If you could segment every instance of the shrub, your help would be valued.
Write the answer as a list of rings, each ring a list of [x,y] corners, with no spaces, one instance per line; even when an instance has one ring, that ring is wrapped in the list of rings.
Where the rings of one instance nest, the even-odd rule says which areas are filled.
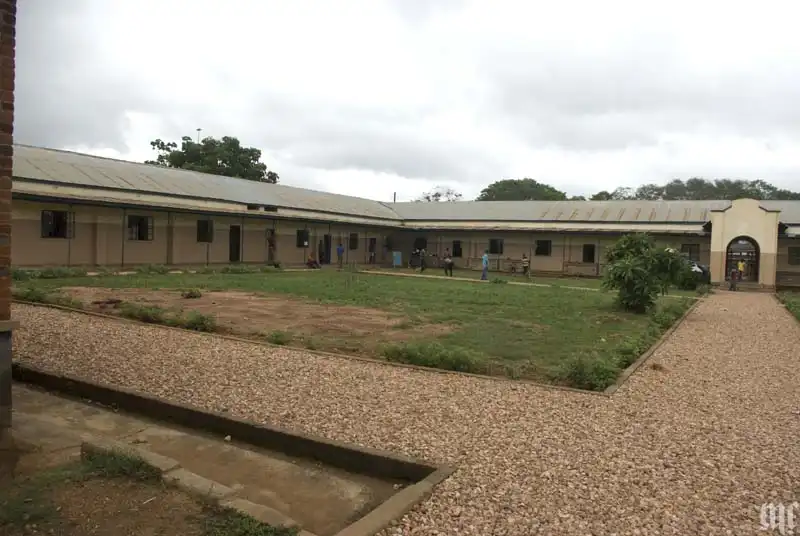
[[[481,373],[485,371],[485,363],[481,356],[469,350],[460,348],[449,348],[435,342],[430,343],[403,343],[384,347],[382,352],[385,358],[389,361],[443,369],[464,372]]]
[[[607,266],[603,282],[604,288],[618,291],[618,303],[623,309],[642,314],[651,309],[659,294],[665,294],[670,286],[687,277],[685,272],[692,272],[684,259],[675,249],[658,247],[647,234],[628,234],[619,239],[607,252]]]
[[[54,305],[76,309],[83,309],[83,303],[80,301],[69,296],[64,295],[57,291],[51,291],[34,287],[24,287],[24,288],[12,290],[12,298],[35,303]]]
[[[508,281],[504,279],[497,278],[493,278],[491,281],[491,283],[496,284],[507,284]]]
[[[168,323],[168,319],[166,310],[157,306],[147,306],[129,302],[121,302],[119,310],[121,315],[125,317],[148,323],[159,324],[164,324]]]
[[[216,320],[213,316],[204,314],[197,311],[190,311],[186,317],[182,318],[178,321],[178,325],[187,329],[205,332],[214,332],[217,328]]]
[[[190,289],[183,291],[181,294],[182,298],[187,299],[197,299],[203,296],[201,290],[197,289]]]
[[[143,274],[168,274],[170,271],[172,269],[164,265],[154,264],[148,264],[135,267],[134,270],[136,273]]]
[[[601,391],[613,384],[620,371],[619,366],[609,359],[598,356],[591,356],[578,355],[566,361],[558,373],[558,379],[567,386],[595,391]]]
[[[286,345],[291,341],[292,337],[290,333],[280,330],[276,330],[271,332],[266,336],[266,340],[271,343],[277,345]]]

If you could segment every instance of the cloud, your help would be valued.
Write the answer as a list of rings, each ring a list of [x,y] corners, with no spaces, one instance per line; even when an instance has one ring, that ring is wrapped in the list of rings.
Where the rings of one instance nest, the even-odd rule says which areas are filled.
[[[457,188],[471,198],[489,183],[502,178],[531,177],[576,194],[694,176],[764,179],[784,187],[798,187],[800,127],[800,46],[792,26],[800,7],[778,0],[744,7],[714,0],[698,4],[679,0],[661,8],[625,0],[547,4],[472,0],[349,0],[332,4],[313,0],[233,0],[225,6],[206,0],[168,2],[88,0],[49,3],[42,0],[24,0],[19,5],[16,136],[21,143],[72,148],[137,160],[151,157],[150,139],[176,139],[184,135],[233,135],[262,150],[268,166],[279,172],[284,183],[384,199],[409,199],[439,184]]]

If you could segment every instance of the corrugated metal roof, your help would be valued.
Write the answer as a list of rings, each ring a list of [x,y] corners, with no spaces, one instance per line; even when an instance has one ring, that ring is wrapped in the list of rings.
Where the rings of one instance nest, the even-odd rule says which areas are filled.
[[[498,221],[550,221],[557,222],[650,223],[696,223],[710,220],[710,210],[725,208],[730,205],[730,201],[472,201],[451,203],[398,203],[390,205],[403,220],[445,220]]]
[[[15,145],[14,170],[15,177],[89,187],[119,189],[136,192],[197,198],[243,204],[255,204],[380,219],[418,221],[516,221],[622,223],[702,223],[710,220],[710,210],[730,207],[730,201],[472,201],[450,203],[386,203],[360,198],[281,185],[275,185],[184,170],[167,168],[58,150],[19,145]],[[761,207],[781,211],[780,220],[787,224],[800,224],[800,201],[761,201]]]
[[[14,164],[13,172],[15,177],[94,187],[121,189],[139,192],[217,200],[245,204],[256,204],[394,220],[399,219],[392,209],[377,201],[280,185],[269,184],[184,170],[167,168],[64,151],[19,145],[15,145]]]

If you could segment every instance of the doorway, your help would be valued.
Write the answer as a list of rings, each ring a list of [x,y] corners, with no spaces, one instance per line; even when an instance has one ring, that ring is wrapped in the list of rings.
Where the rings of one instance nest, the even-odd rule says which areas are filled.
[[[276,255],[275,246],[275,231],[270,228],[267,232],[267,260],[268,264],[273,265],[275,264]]]
[[[324,258],[324,264],[331,264],[332,240],[332,234],[325,234],[323,237],[323,246],[322,251]]]
[[[241,262],[241,226],[237,225],[231,225],[229,229],[229,261],[233,263]]]
[[[725,274],[726,280],[729,279],[732,271],[741,269],[741,280],[747,282],[757,283],[759,279],[760,250],[756,241],[749,237],[745,236],[741,236],[732,240],[727,247],[726,258],[726,270]]]

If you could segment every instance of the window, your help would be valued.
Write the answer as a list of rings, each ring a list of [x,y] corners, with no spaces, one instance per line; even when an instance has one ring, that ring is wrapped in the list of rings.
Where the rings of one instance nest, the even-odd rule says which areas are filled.
[[[415,238],[413,246],[415,250],[427,249],[427,238],[425,237],[418,237],[416,238]]]
[[[584,244],[582,252],[582,263],[595,263],[595,251],[596,247],[595,244]]]
[[[65,211],[57,211],[45,210],[41,212],[41,234],[42,238],[58,238],[69,239],[74,237],[74,213]]]
[[[536,256],[551,256],[552,252],[552,240],[536,240],[534,254]]]
[[[377,244],[377,238],[374,237],[370,237],[368,243],[368,252],[370,253],[374,253],[376,252]]]
[[[128,215],[127,224],[128,240],[143,241],[153,241],[153,218],[148,216],[144,216]]]
[[[306,229],[299,229],[296,233],[296,247],[300,248],[304,248],[308,247],[309,243],[309,231]]]
[[[203,220],[197,220],[197,243],[209,243],[213,242],[214,229],[213,224],[213,220],[207,219]]]
[[[681,252],[687,256],[689,260],[699,262],[700,258],[700,244],[681,244]]]
[[[788,247],[788,264],[795,266],[800,265],[800,246]]]
[[[489,254],[503,254],[503,249],[504,243],[503,239],[489,239]]]
[[[359,244],[358,233],[350,233],[349,236],[349,249],[352,250],[356,250],[359,248]]]
[[[452,257],[455,258],[462,258],[463,253],[462,250],[462,245],[460,240],[454,240],[452,243]]]

